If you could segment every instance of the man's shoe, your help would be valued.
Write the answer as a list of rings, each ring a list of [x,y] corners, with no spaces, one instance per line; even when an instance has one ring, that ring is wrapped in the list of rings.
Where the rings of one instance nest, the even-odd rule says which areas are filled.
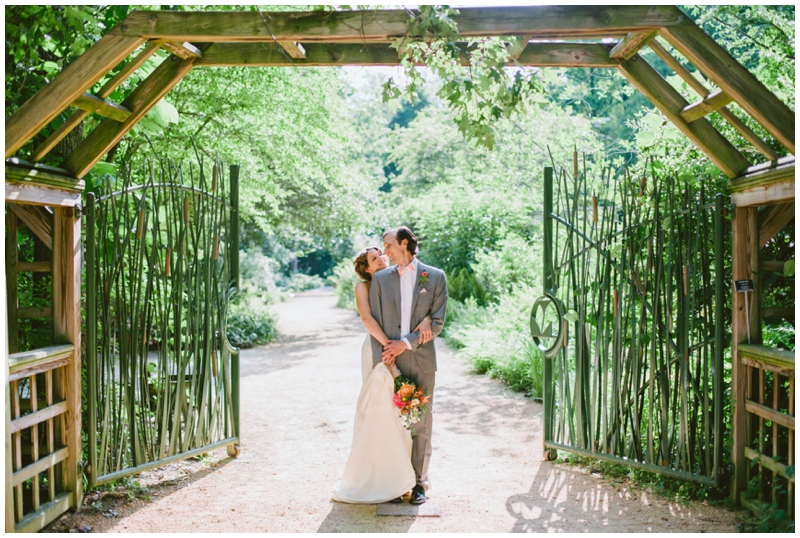
[[[426,500],[425,492],[424,488],[420,485],[416,485],[413,489],[411,495],[411,499],[410,497],[409,503],[413,505],[420,505],[425,503],[427,499]]]
[[[398,497],[387,502],[394,504],[397,504],[402,503],[402,496]]]

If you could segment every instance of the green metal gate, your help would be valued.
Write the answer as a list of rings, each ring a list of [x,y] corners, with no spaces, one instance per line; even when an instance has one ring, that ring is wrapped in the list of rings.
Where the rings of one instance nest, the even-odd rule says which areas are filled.
[[[220,163],[214,163],[210,179],[201,165],[185,171],[169,161],[156,164],[146,162],[140,175],[142,184],[133,184],[134,173],[126,169],[116,190],[106,183],[98,195],[88,194],[86,240],[87,395],[89,463],[87,470],[90,487],[228,445],[228,453],[237,456],[239,437],[238,353],[226,339],[226,307],[238,281],[238,166],[231,166],[228,187]]]
[[[718,485],[723,445],[723,329],[724,295],[722,194],[707,200],[705,191],[664,176],[638,179],[612,179],[610,174],[591,179],[576,169],[572,175],[545,169],[544,218],[544,295],[537,300],[530,317],[533,338],[544,353],[544,447],[549,458],[559,449],[703,483]]]

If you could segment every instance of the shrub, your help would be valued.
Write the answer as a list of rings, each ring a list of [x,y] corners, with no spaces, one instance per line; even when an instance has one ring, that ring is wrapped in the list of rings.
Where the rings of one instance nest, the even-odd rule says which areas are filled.
[[[337,304],[338,307],[348,309],[355,311],[357,310],[355,302],[354,290],[355,286],[360,280],[353,267],[352,262],[348,259],[343,259],[333,268],[333,273],[328,279],[334,287],[334,291],[338,297]]]
[[[261,296],[254,294],[241,296],[237,301],[232,301],[229,306],[227,322],[227,336],[232,345],[242,348],[249,348],[255,345],[265,344],[275,340],[278,334],[277,327],[277,316],[269,309],[268,304]]]
[[[446,340],[459,354],[470,362],[475,372],[488,375],[502,380],[515,390],[524,391],[535,397],[542,397],[542,355],[531,341],[527,322],[530,308],[535,295],[533,287],[521,283],[515,291],[500,296],[497,303],[481,308],[475,299],[469,299],[462,303],[454,300],[452,316],[448,315]]]
[[[321,287],[325,285],[323,279],[316,275],[307,275],[303,273],[295,273],[283,279],[280,283],[280,287],[292,293],[296,293]]]
[[[512,292],[516,285],[523,284],[533,286],[541,282],[541,247],[535,246],[529,241],[514,233],[510,234],[498,242],[498,250],[477,252],[476,261],[472,267],[476,280],[485,292],[487,299],[495,300],[503,294]]]

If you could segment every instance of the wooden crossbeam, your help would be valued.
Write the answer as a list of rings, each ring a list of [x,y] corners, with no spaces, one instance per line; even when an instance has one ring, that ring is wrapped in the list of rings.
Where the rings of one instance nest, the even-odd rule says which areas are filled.
[[[211,46],[205,52],[203,58],[196,60],[194,65],[198,67],[239,66],[289,66],[293,65],[310,67],[351,65],[388,66],[399,65],[397,51],[386,44],[323,44],[313,43],[306,46],[306,59],[290,61],[275,43],[219,43]],[[530,43],[521,52],[516,60],[520,65],[542,67],[582,67],[617,68],[617,61],[608,58],[608,51],[605,45],[580,43]],[[467,64],[469,59],[464,55],[461,62]]]
[[[136,11],[128,15],[111,33],[117,35],[137,36],[172,41],[210,42],[257,41],[303,42],[304,46],[311,42],[346,43],[386,42],[408,35],[410,15],[406,10],[365,10],[359,11],[309,12],[271,12],[260,14],[256,12],[218,12]],[[549,6],[462,8],[458,15],[453,16],[462,37],[508,36],[557,37],[564,39],[601,34],[608,37],[624,36],[631,32],[652,31],[662,27],[691,23],[680,10],[673,6]]]
[[[692,122],[713,112],[729,104],[733,100],[726,94],[720,90],[710,94],[701,101],[689,105],[682,110],[680,114],[687,122]]]
[[[126,121],[122,123],[107,119],[95,128],[92,132],[65,160],[62,165],[76,177],[81,178],[173,87],[192,69],[194,59],[183,60],[176,57],[171,57],[162,62],[121,104],[133,112]]]
[[[19,204],[8,204],[8,208],[16,214],[20,221],[26,225],[36,237],[40,239],[48,249],[52,249],[52,215],[48,213],[45,209],[39,206],[34,206]]]
[[[749,161],[704,118],[690,123],[684,120],[680,113],[689,103],[640,56],[634,56],[631,60],[619,61],[619,71],[638,89],[700,149],[730,178],[736,178],[750,166]]]
[[[731,196],[731,200],[737,207],[756,206],[792,201],[795,197],[795,168],[794,157],[783,158],[776,163],[764,163],[768,165],[778,164],[773,167],[766,166],[752,167],[741,176],[728,183],[728,190]]]
[[[86,111],[93,112],[107,118],[120,122],[124,122],[131,114],[130,110],[113,102],[97,97],[87,92],[78,97],[71,105]]]
[[[151,42],[158,45],[183,59],[197,58],[202,57],[202,51],[191,43],[187,42],[174,42],[163,40],[155,40]]]
[[[678,75],[704,99],[710,94],[709,90],[696,78],[673,56],[661,45],[656,40],[652,40],[649,44],[650,48]],[[743,135],[754,147],[771,161],[778,160],[778,155],[763,140],[727,107],[723,107],[718,110],[719,114]]]
[[[628,60],[657,36],[657,31],[646,32],[630,33],[614,47],[609,53],[610,58]]]
[[[111,69],[120,62],[145,41],[141,37],[114,35],[109,34],[103,37],[88,50],[65,68],[48,84],[41,89],[8,118],[5,123],[6,133],[5,153],[6,159],[12,155],[82,94],[87,91]]]
[[[791,153],[795,153],[795,113],[772,93],[754,76],[738,62],[722,47],[695,25],[691,24],[678,27],[665,27],[661,32],[665,39],[702,73],[724,91]]]
[[[795,203],[792,201],[770,206],[764,210],[759,212],[758,218],[759,222],[759,245],[762,248],[781,230],[790,222],[795,218]]]
[[[97,92],[97,97],[105,99],[140,67],[160,48],[159,44],[151,42],[135,57],[129,62]],[[91,113],[86,110],[77,110],[38,147],[34,151],[30,158],[31,162],[39,162],[68,134],[75,128]]]
[[[288,41],[279,41],[278,44],[294,59],[305,59],[306,55],[304,47],[300,43]]]

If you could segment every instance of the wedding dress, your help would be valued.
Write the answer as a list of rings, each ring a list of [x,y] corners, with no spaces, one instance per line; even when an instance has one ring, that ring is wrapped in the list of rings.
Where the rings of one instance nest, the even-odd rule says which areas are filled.
[[[372,354],[369,335],[362,347],[362,388],[358,399],[351,450],[342,477],[334,488],[333,501],[370,504],[386,502],[402,495],[414,487],[416,480],[410,457],[412,449],[411,433],[404,426],[397,408],[391,403],[394,390],[394,378],[386,366],[381,362],[373,368]]]

